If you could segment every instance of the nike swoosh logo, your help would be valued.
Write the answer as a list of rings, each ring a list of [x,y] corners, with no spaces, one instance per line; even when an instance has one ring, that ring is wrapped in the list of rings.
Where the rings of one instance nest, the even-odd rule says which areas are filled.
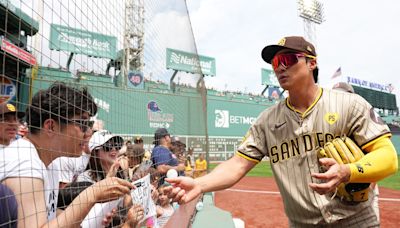
[[[282,123],[279,123],[275,124],[275,129],[281,128],[282,126],[286,124],[286,121]]]

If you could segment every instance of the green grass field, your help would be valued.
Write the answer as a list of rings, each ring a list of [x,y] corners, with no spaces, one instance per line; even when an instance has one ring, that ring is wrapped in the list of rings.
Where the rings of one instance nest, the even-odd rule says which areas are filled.
[[[269,162],[263,161],[256,165],[246,176],[265,177],[271,177],[273,176],[271,168]],[[397,190],[400,190],[400,172],[398,171],[393,175],[382,180],[378,182],[378,185],[384,187]],[[218,164],[210,164],[210,169],[211,169],[215,168]],[[400,156],[398,159],[399,166],[400,168]]]

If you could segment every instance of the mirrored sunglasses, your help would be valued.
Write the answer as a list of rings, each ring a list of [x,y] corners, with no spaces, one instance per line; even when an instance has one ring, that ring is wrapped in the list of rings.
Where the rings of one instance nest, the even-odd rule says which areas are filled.
[[[302,53],[285,53],[283,54],[279,54],[274,56],[271,63],[274,70],[278,68],[281,64],[286,70],[297,63],[299,58],[304,57],[312,59],[316,59],[316,57],[311,55],[309,55]]]

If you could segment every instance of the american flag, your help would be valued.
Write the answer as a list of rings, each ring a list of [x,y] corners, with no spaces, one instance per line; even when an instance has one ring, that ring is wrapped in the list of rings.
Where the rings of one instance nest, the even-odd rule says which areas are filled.
[[[388,84],[388,89],[391,94],[394,89],[394,86],[392,84]]]

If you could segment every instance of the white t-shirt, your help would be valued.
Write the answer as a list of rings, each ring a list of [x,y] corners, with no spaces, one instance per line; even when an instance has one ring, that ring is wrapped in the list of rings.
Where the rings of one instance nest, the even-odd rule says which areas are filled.
[[[90,175],[91,170],[90,172],[90,170],[88,170],[84,171],[85,172],[79,174],[76,181],[79,182],[90,182],[94,184],[95,183],[97,182],[95,181],[94,181]]]
[[[58,179],[59,173],[55,170],[47,169],[44,164],[40,159],[37,151],[33,144],[22,138],[12,142],[9,146],[0,151],[0,182],[8,178],[19,177],[37,178],[43,180],[44,184],[46,208],[48,216],[48,220],[55,218],[56,214],[58,194],[59,187],[58,186]]]
[[[174,209],[171,204],[170,206],[169,204],[168,208],[164,208],[160,206],[157,206],[162,209],[163,213],[157,218],[157,222],[158,226],[162,228],[163,227],[165,226],[170,218],[173,214],[174,213]]]
[[[59,182],[68,183],[75,181],[79,174],[83,173],[85,170],[89,162],[90,158],[90,154],[84,153],[79,157],[61,157],[57,158],[49,165],[48,169],[57,170],[59,170]]]

